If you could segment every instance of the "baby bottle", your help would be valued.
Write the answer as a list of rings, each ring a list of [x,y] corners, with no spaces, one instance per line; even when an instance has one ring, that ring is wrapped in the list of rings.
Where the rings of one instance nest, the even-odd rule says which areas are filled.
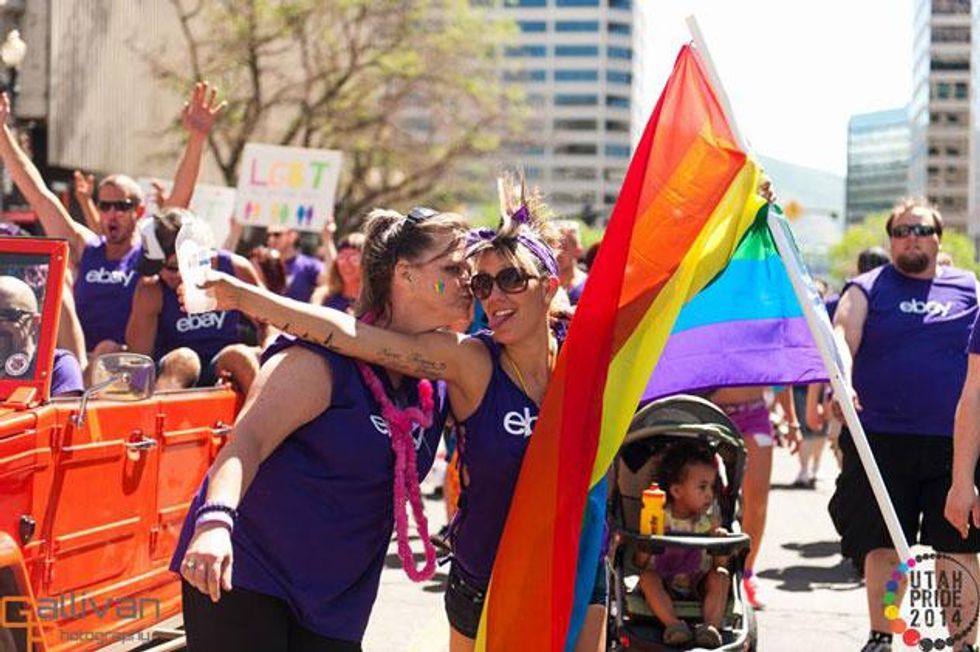
[[[646,535],[660,535],[664,534],[664,508],[666,497],[665,492],[659,488],[658,483],[652,483],[649,488],[643,492],[642,501],[642,507],[640,521],[640,533]]]

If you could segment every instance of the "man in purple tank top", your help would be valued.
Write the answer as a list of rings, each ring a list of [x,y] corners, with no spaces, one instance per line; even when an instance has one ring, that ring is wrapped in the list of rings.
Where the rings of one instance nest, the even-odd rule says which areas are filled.
[[[0,156],[19,189],[37,215],[47,235],[68,240],[73,265],[77,268],[74,287],[76,308],[84,334],[86,350],[99,354],[119,350],[124,342],[125,319],[119,317],[129,313],[138,280],[136,269],[139,258],[139,245],[135,226],[144,209],[142,189],[131,177],[119,173],[105,177],[98,185],[99,234],[74,220],[51,190],[45,184],[39,172],[5,124],[11,108],[5,95],[0,104]],[[207,136],[222,106],[215,102],[215,91],[204,84],[198,84],[181,118],[188,133],[188,141],[176,174],[173,192],[167,205],[186,207],[192,194]]]
[[[300,301],[309,301],[316,287],[327,280],[324,274],[324,263],[317,258],[302,253],[297,246],[297,242],[299,235],[297,231],[279,226],[270,226],[267,231],[267,246],[279,251],[285,265],[287,277],[287,286],[284,293],[287,297]]]
[[[239,334],[240,313],[236,311],[214,311],[191,315],[186,314],[181,307],[177,292],[182,280],[176,261],[175,241],[185,216],[194,217],[184,209],[167,209],[154,217],[153,229],[140,229],[145,241],[138,271],[142,278],[136,290],[126,330],[126,343],[131,351],[153,356],[159,366],[158,388],[178,388],[212,384],[225,371],[239,390],[246,395],[258,369],[258,350],[244,344]],[[260,285],[253,267],[246,258],[219,249],[216,255],[216,268],[251,284]],[[160,252],[157,258],[152,252]]]
[[[972,272],[937,265],[943,222],[937,210],[919,201],[906,201],[894,208],[886,224],[893,262],[849,280],[835,312],[835,333],[846,342],[845,361],[858,404],[860,418],[904,532],[910,544],[920,543],[953,557],[977,580],[980,536],[975,530],[964,538],[943,517],[944,504],[951,482],[949,471],[953,453],[953,425],[957,397],[967,371],[966,347],[977,312],[977,280]],[[829,509],[842,540],[842,552],[864,568],[872,633],[862,652],[886,652],[892,650],[891,629],[881,607],[887,585],[899,562],[849,433],[845,429],[840,441],[844,464]],[[976,639],[975,628],[962,639],[971,646]],[[903,592],[900,587],[895,603],[900,604]],[[971,613],[962,622],[972,621]]]

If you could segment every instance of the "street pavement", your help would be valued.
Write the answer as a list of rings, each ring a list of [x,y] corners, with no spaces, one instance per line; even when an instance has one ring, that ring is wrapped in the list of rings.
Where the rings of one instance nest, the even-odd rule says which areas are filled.
[[[825,455],[815,491],[790,488],[797,472],[796,458],[779,448],[775,453],[767,531],[760,556],[757,572],[769,606],[758,615],[761,650],[765,652],[858,652],[866,639],[868,630],[864,590],[849,564],[840,557],[837,537],[825,507],[832,493],[837,467],[828,450]],[[443,652],[447,650],[448,629],[442,608],[442,590],[446,576],[446,568],[440,568],[434,580],[416,586],[404,575],[393,542],[382,577],[379,597],[372,614],[364,642],[365,652]],[[441,501],[426,500],[426,510],[433,532],[446,521]],[[412,546],[420,550],[417,539]]]

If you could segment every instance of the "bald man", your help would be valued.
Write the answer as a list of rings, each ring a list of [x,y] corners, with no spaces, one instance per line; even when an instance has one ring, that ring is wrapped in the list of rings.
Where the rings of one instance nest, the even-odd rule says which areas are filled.
[[[32,288],[20,278],[0,275],[0,379],[17,379],[32,380],[35,375],[36,349],[41,317],[36,296]],[[79,363],[70,352],[56,348],[52,372],[51,397],[79,395],[84,391]]]

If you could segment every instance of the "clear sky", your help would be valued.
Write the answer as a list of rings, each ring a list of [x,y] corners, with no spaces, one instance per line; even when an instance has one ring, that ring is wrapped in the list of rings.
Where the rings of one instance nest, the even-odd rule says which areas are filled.
[[[638,110],[644,125],[671,70],[677,51],[689,38],[683,18],[692,13],[697,17],[741,130],[756,151],[775,158],[845,175],[847,123],[852,114],[905,106],[911,94],[913,0],[634,0],[642,14],[638,28],[642,28]]]

